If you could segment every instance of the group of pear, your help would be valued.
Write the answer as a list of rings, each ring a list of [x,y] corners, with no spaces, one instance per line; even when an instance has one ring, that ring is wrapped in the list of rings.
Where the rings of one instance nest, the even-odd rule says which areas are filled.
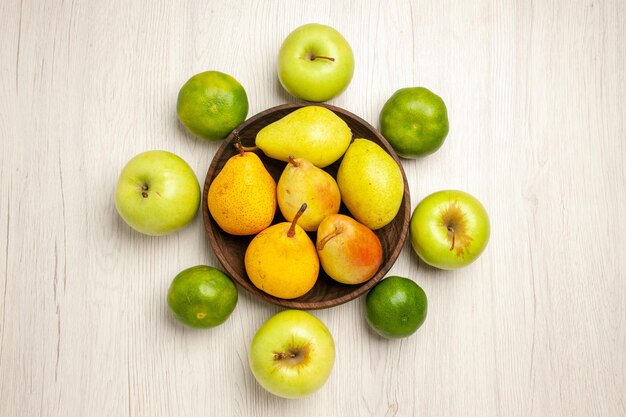
[[[364,138],[354,138],[351,129],[343,119],[326,107],[309,105],[300,108],[261,129],[256,135],[254,150],[244,148],[239,141],[233,154],[210,184],[207,199],[210,215],[221,229],[229,234],[243,236],[254,235],[245,252],[245,269],[250,280],[259,289],[277,298],[292,299],[304,295],[315,286],[321,267],[330,278],[345,284],[364,283],[375,275],[383,261],[383,248],[375,230],[382,228],[393,220],[399,211],[404,193],[404,183],[401,170],[396,161],[375,142]],[[277,184],[255,152],[262,152],[266,157],[286,162]],[[335,178],[324,169],[341,159]],[[277,207],[286,221],[273,224]],[[342,203],[350,214],[339,214]]]

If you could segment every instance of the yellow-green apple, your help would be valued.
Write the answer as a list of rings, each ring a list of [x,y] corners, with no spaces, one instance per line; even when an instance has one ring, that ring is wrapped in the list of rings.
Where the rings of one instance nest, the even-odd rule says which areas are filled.
[[[200,190],[198,181],[195,174],[188,164],[180,157],[167,151],[155,150],[141,153],[132,158],[124,167],[119,177],[115,194],[115,204],[118,212],[124,221],[135,230],[142,233],[155,236],[169,234],[187,225],[195,216],[198,210],[200,198]]]
[[[490,235],[490,221],[486,210],[479,200],[466,192],[455,190],[443,190],[431,194],[419,202],[412,215],[410,223],[410,238],[413,248],[420,258],[426,263],[437,268],[450,270],[460,268],[468,265],[478,258],[487,245]]]
[[[285,89],[294,96],[301,99],[314,102],[321,102],[329,100],[343,91],[351,81],[354,70],[354,57],[351,47],[344,37],[336,30],[330,26],[314,23],[309,23],[297,28],[289,34],[280,47],[278,59],[278,78]]]
[[[298,398],[306,396],[314,392],[323,386],[327,380],[333,368],[335,356],[335,347],[333,337],[327,328],[318,318],[307,312],[300,310],[285,310],[269,318],[258,330],[252,340],[248,354],[249,363],[253,374],[256,379],[263,388],[275,395],[286,398]]]
[[[383,250],[379,238],[372,230],[350,217],[342,214],[332,214],[325,217],[319,226],[317,233],[317,250],[323,270],[333,279],[344,284],[359,284],[365,282],[375,275],[382,263]]]

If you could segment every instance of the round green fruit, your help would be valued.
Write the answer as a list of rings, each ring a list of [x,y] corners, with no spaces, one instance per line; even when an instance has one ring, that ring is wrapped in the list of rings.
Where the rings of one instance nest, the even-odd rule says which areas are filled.
[[[353,76],[354,68],[354,58],[352,50],[346,39],[335,29],[326,25],[311,23],[297,28],[289,34],[280,47],[277,66],[279,80],[283,87],[292,95],[301,99],[313,102],[324,102],[340,94],[349,84]]]
[[[412,215],[409,228],[412,247],[420,258],[426,263],[437,268],[449,270],[457,269],[468,265],[477,259],[487,245],[490,235],[490,221],[486,210],[479,200],[466,192],[455,190],[443,190],[431,194],[419,202]]]
[[[180,89],[177,100],[177,114],[180,121],[190,132],[197,136],[210,141],[223,139],[245,120],[248,113],[248,100],[246,92],[240,83],[230,75],[216,71],[207,71],[192,76]]]
[[[175,277],[168,290],[167,299],[168,305],[175,318],[188,326],[196,328],[208,328],[220,325],[229,317],[235,308],[238,300],[238,291],[232,280],[220,270],[209,266],[199,265],[184,270]]]
[[[254,377],[263,388],[275,395],[286,398],[299,398],[307,396],[321,388],[326,382],[333,368],[335,359],[335,349],[334,340],[329,330],[318,318],[307,312],[300,310],[284,310],[271,317],[258,329],[251,343],[248,354],[249,364]]]
[[[413,159],[431,154],[438,150],[444,142],[449,130],[449,125],[446,105],[440,97],[424,87],[410,87],[401,89],[395,92],[384,105],[380,114],[381,133],[387,139],[399,156],[408,159]]]
[[[201,196],[198,180],[190,166],[180,157],[170,152],[157,150],[140,153],[127,162],[120,174],[115,193],[115,205],[119,214],[128,225],[140,233],[155,236],[170,234],[182,228],[192,221],[197,213]]]
[[[371,289],[366,297],[366,318],[368,323],[377,333],[386,338],[401,338],[409,336],[416,332],[426,319],[427,313],[427,297],[423,289],[410,279],[397,276],[391,276],[382,280]]]

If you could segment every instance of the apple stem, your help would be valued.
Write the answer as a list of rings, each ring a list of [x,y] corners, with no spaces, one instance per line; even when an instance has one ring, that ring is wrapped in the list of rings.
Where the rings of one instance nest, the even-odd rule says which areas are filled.
[[[297,223],[298,220],[307,208],[307,204],[305,202],[300,208],[296,214],[293,219],[290,227],[287,233],[287,236],[291,238],[295,236],[295,227]]]
[[[331,233],[324,237],[317,245],[317,249],[321,251],[330,240],[339,235],[343,232],[343,228],[335,228],[335,230]]]
[[[288,160],[288,162],[292,164],[295,167],[299,167],[300,165],[300,163],[295,161],[295,157],[293,155],[289,155]]]
[[[323,56],[318,56],[311,54],[310,56],[310,60],[321,59],[325,59],[330,61],[333,62],[335,61],[335,58],[331,57]]]
[[[448,231],[451,235],[452,242],[451,243],[450,251],[454,250],[455,244],[455,232],[453,227],[452,226],[448,226],[447,229]]]
[[[142,197],[147,198],[148,196],[148,192],[147,194],[148,188],[149,188],[147,184],[143,184],[142,187]]]
[[[295,353],[291,352],[277,352],[279,353],[274,353],[274,359],[277,360],[292,359],[296,357],[297,356]]]

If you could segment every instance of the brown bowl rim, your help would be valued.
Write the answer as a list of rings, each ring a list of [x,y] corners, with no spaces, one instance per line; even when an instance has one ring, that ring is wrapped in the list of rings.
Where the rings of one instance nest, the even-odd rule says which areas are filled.
[[[395,263],[404,246],[408,233],[410,217],[410,193],[407,178],[400,159],[390,144],[375,127],[360,117],[351,112],[340,107],[324,103],[295,102],[278,105],[260,112],[247,119],[229,134],[215,153],[206,174],[201,205],[205,229],[211,247],[219,262],[231,278],[250,293],[281,307],[304,310],[314,310],[334,307],[348,302],[358,298],[366,293],[380,281]],[[322,106],[338,114],[351,118],[371,131],[377,138],[385,150],[396,162],[399,166],[402,174],[404,186],[404,193],[400,210],[393,221],[399,221],[397,217],[402,216],[402,226],[397,244],[374,276],[364,283],[349,286],[354,287],[354,290],[332,300],[314,301],[301,300],[307,295],[293,299],[282,299],[266,293],[254,286],[247,276],[241,278],[238,272],[233,269],[225,256],[224,251],[219,248],[214,232],[214,226],[211,219],[207,203],[208,191],[211,181],[209,174],[214,171],[214,177],[218,175],[217,166],[224,153],[230,147],[236,133],[245,129],[264,117],[275,112],[287,110],[295,111],[300,108],[311,105]]]

